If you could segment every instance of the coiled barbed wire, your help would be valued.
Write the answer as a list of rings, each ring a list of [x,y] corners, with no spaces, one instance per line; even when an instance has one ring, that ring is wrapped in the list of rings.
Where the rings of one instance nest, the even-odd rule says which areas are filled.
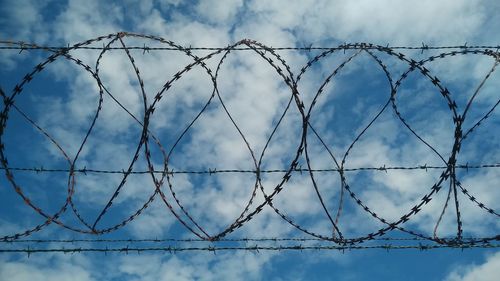
[[[44,218],[45,222],[25,231],[1,237],[1,241],[12,242],[35,233],[54,223],[74,232],[93,235],[113,232],[136,219],[159,196],[171,213],[185,228],[202,241],[222,241],[228,235],[250,221],[267,206],[271,207],[278,216],[302,232],[322,241],[335,242],[338,246],[314,246],[226,247],[230,249],[264,250],[299,249],[355,249],[375,246],[356,246],[357,244],[376,239],[398,229],[417,238],[438,243],[428,248],[443,247],[463,248],[490,245],[490,241],[499,239],[499,235],[464,239],[460,206],[458,198],[460,192],[487,214],[498,218],[500,214],[495,208],[482,202],[459,182],[456,175],[457,169],[480,169],[500,167],[499,163],[459,164],[457,160],[463,140],[473,133],[497,109],[500,99],[472,126],[464,132],[463,124],[472,103],[500,62],[499,46],[447,46],[397,47],[383,46],[367,43],[345,44],[335,47],[287,47],[273,48],[253,40],[245,39],[226,47],[185,47],[160,37],[133,33],[121,32],[95,38],[67,47],[42,46],[22,42],[0,41],[0,50],[40,50],[51,52],[47,59],[37,65],[8,94],[0,86],[0,91],[4,104],[0,117],[0,161],[7,180],[27,205]],[[16,99],[27,85],[50,64],[59,60],[65,60],[83,69],[95,81],[99,91],[99,99],[95,113],[75,156],[71,158],[64,150],[57,140],[16,105]],[[341,160],[336,158],[312,124],[311,119],[319,98],[324,94],[324,90],[345,66],[362,53],[366,54],[382,69],[391,91],[384,105],[352,141]],[[219,92],[218,83],[221,67],[230,53],[244,50],[254,53],[271,67],[290,91],[288,102],[267,140],[263,150],[257,154],[232,116]],[[229,119],[241,138],[253,161],[253,169],[248,170],[231,169],[185,170],[175,171],[169,168],[169,159],[179,142],[215,98],[220,103]],[[172,176],[176,174],[218,174],[223,173],[249,173],[255,176],[252,194],[237,218],[224,229],[211,235],[193,216],[176,194]],[[442,161],[441,165],[393,166],[349,168],[345,166],[347,157],[364,134],[381,115],[390,108],[412,135],[436,154]],[[381,171],[396,170],[424,170],[429,169],[442,170],[439,178],[419,201],[395,221],[390,221],[374,211],[353,192],[346,173],[367,170]],[[109,96],[143,129],[132,159],[125,170],[101,170],[77,166],[78,159],[99,118],[102,108],[104,95]],[[448,160],[411,127],[398,108],[397,101],[398,91],[405,79],[412,73],[419,73],[431,83],[442,96],[450,109],[454,125],[454,141]],[[150,130],[149,125],[156,107],[174,84],[195,67],[201,67],[210,78],[213,88],[209,99],[168,151],[159,140]],[[54,145],[65,159],[69,168],[15,167],[9,165],[6,152],[8,148],[4,141],[10,110],[15,110]],[[424,65],[442,58],[465,55],[478,55],[492,58],[495,62],[469,100],[463,112],[458,111],[457,105],[450,92]],[[294,221],[291,217],[274,205],[274,198],[284,190],[291,177],[298,172],[308,173],[317,198],[333,230],[331,237],[316,233]],[[99,67],[103,58],[112,50],[123,50],[134,71],[140,90],[143,106],[143,119],[139,118],[118,101],[101,80]],[[149,104],[147,100],[143,77],[130,50],[156,51],[176,51],[184,54],[192,60],[166,81]],[[23,171],[39,173],[64,172],[68,174],[67,194],[65,202],[54,214],[48,213],[34,203],[15,179],[14,173]],[[120,175],[122,178],[108,202],[93,221],[86,221],[73,201],[77,175],[88,173]],[[261,169],[264,155],[285,115],[293,107],[302,118],[300,142],[287,169]],[[155,188],[144,204],[131,215],[115,225],[99,229],[98,224],[105,217],[124,186],[128,177],[133,174],[146,174],[151,176]],[[355,52],[342,62],[322,83],[309,106],[304,105],[298,86],[303,76],[318,62],[336,52],[350,50]],[[340,219],[346,197],[350,198],[359,208],[384,225],[376,231],[357,237],[347,237],[342,233]],[[402,227],[427,205],[443,187],[444,182],[449,182],[447,199],[431,236]],[[320,172],[332,172],[340,174],[341,184],[338,209],[333,214],[326,205],[314,175]],[[307,140],[310,134],[317,138],[330,156],[336,167],[325,169],[313,169]],[[278,53],[283,50],[321,51],[318,55],[312,57],[296,76],[283,57]],[[437,231],[442,217],[451,204],[455,208],[457,231],[455,239],[438,238]],[[398,79],[394,79],[381,58],[383,54],[409,66]],[[80,49],[100,51],[94,68],[86,64],[71,52]],[[417,61],[398,51],[403,50],[444,50],[445,52]],[[281,173],[281,180],[268,192],[264,187],[262,175],[268,173]],[[124,38],[132,38],[160,43],[163,47],[127,46]],[[163,169],[156,168],[151,158],[151,143],[160,150],[163,160]],[[82,225],[73,226],[63,222],[60,218],[70,208]],[[112,250],[75,248],[60,250],[64,252],[95,251],[124,251],[120,247]],[[147,170],[138,171],[134,168],[142,154],[147,164]],[[138,252],[144,250],[178,251],[191,248],[169,248],[136,248]],[[217,55],[222,55],[214,71],[206,63]],[[299,157],[305,157],[307,168],[299,166]],[[259,192],[265,197],[262,202],[255,203]],[[58,249],[33,249],[26,252],[51,251]],[[196,49],[210,52],[202,56],[195,54]],[[211,250],[211,247],[195,247],[194,250]],[[95,47],[95,43],[102,43],[102,47]],[[417,246],[401,246],[413,248]]]

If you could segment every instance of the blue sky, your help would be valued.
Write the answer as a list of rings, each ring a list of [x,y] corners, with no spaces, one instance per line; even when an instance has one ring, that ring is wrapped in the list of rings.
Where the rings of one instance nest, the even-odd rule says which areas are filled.
[[[0,40],[32,42],[40,45],[65,46],[121,31],[159,36],[185,47],[223,47],[249,38],[270,47],[336,46],[346,43],[367,42],[384,46],[497,45],[500,20],[496,1],[419,1],[410,5],[391,1],[178,1],[124,1],[118,4],[99,1],[2,1],[0,7]],[[148,253],[0,254],[0,280],[301,280],[494,280],[500,269],[500,254],[495,249],[373,250],[345,251],[232,251],[176,253]],[[354,56],[325,87],[311,111],[310,125],[325,142],[324,146],[310,129],[307,134],[308,155],[313,169],[337,168],[329,149],[339,163],[345,159],[345,168],[395,166],[446,165],[440,158],[449,159],[454,139],[453,114],[435,86],[419,73],[411,73],[399,88],[396,103],[401,116],[434,151],[406,128],[389,105],[347,153],[348,147],[389,100],[391,88],[383,69],[369,53],[350,50],[331,53],[308,69],[297,86],[307,111],[323,82],[344,61]],[[70,54],[95,70],[97,61],[101,81],[105,88],[98,119],[83,147],[82,142],[100,104],[99,87],[90,74],[74,62],[59,58],[33,79],[15,99],[16,105],[58,143],[60,149],[12,108],[2,140],[10,167],[68,168],[67,156],[78,168],[124,170],[131,163],[143,128],[131,115],[140,120],[144,117],[144,101],[135,72],[125,51],[107,51],[99,60],[99,50],[72,50]],[[148,128],[169,155],[170,170],[256,169],[248,145],[258,159],[292,95],[290,89],[272,66],[254,51],[233,51],[225,58],[217,78],[218,91],[229,115],[216,95],[185,135],[181,134],[212,96],[213,82],[204,68],[197,66],[175,81],[157,104]],[[251,197],[255,182],[254,174],[223,173],[210,175],[177,174],[169,181],[180,203],[208,234],[217,235],[238,217]],[[392,222],[411,210],[439,179],[442,170],[359,171],[345,173],[351,189],[372,211]],[[159,195],[135,220],[113,232],[97,236],[82,234],[52,224],[23,239],[134,239],[167,238],[188,239],[197,237],[176,220]],[[333,231],[307,173],[293,173],[283,190],[273,198],[273,207],[308,231],[332,238]],[[424,64],[448,88],[460,114],[484,77],[497,66],[490,56],[468,54],[439,58]],[[148,107],[164,84],[193,60],[180,51],[130,51],[143,80]],[[89,173],[76,175],[74,204],[83,221],[92,226],[122,179],[122,175]],[[57,213],[67,198],[68,173],[13,172],[17,183],[34,204],[50,214]],[[294,101],[268,144],[260,166],[264,169],[288,169],[302,138],[302,117]],[[99,231],[115,226],[138,210],[155,191],[151,175],[130,175],[117,198],[95,226]],[[32,229],[46,220],[25,204],[2,172],[0,195],[0,237]],[[499,164],[498,109],[464,141],[456,162],[463,164]],[[225,238],[312,238],[282,219],[270,206],[264,206],[263,211]],[[51,54],[41,50],[0,50],[0,86],[8,96],[24,76]],[[498,168],[457,171],[458,180],[480,201],[495,211],[500,197]],[[458,192],[464,237],[490,237],[498,234],[499,220]],[[344,237],[362,237],[383,227],[346,195],[338,225]],[[404,228],[431,237],[447,197],[448,181],[442,189]],[[499,73],[493,71],[468,110],[464,132],[498,102]],[[339,204],[340,178],[336,173],[314,173],[314,178],[329,214],[336,215]],[[296,78],[303,66],[320,51],[279,51]],[[440,237],[453,237],[457,230],[453,199],[435,232]],[[396,81],[409,65],[382,52],[374,51]],[[18,247],[102,247],[103,243],[38,244],[25,242],[0,245],[7,249]],[[77,229],[89,231],[70,208],[59,217],[62,223]],[[122,41],[129,46],[166,46],[157,41],[126,35]],[[282,173],[262,175],[263,190],[268,194],[281,182]],[[162,187],[167,201],[189,226],[196,228],[182,212],[165,182]],[[161,149],[150,139],[151,160],[155,169],[163,169]],[[441,51],[399,50],[418,61],[437,54]],[[147,170],[147,162],[142,149],[133,170]],[[215,74],[221,54],[204,61]],[[108,247],[174,245],[149,243],[135,244],[121,242]],[[264,197],[259,189],[249,209],[254,210]],[[174,246],[221,245],[225,243],[191,242]],[[297,160],[302,169],[308,167],[304,153]],[[101,47],[111,41],[106,38],[89,46]],[[309,241],[302,245],[332,245],[328,242]],[[394,231],[383,237],[409,237]],[[206,56],[210,51],[195,51],[196,56]],[[373,241],[362,245],[384,244],[388,241]],[[279,245],[269,240],[260,245]]]

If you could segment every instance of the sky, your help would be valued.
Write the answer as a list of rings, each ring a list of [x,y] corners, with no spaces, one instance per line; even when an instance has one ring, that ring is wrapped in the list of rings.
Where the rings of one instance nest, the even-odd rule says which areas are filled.
[[[163,170],[167,158],[169,171],[288,170],[294,164],[303,169],[334,169],[339,168],[445,166],[454,151],[455,131],[454,117],[467,115],[462,125],[463,133],[473,129],[461,143],[456,163],[473,165],[500,164],[499,141],[498,90],[500,79],[493,56],[472,53],[448,55],[424,62],[419,68],[430,70],[428,78],[417,69],[395,84],[409,68],[408,63],[382,50],[349,49],[323,53],[319,50],[264,50],[279,47],[334,47],[351,43],[369,43],[382,46],[498,46],[499,5],[498,1],[432,0],[414,1],[283,1],[237,0],[179,1],[70,1],[0,0],[0,39],[46,46],[69,46],[106,35],[85,45],[96,49],[70,50],[71,57],[59,56],[23,86],[23,92],[16,94],[1,136],[3,158],[13,167],[45,169],[68,169],[72,164],[79,169],[127,171]],[[364,237],[386,227],[381,219],[393,222],[411,211],[430,192],[433,199],[401,227],[427,237],[454,238],[457,234],[456,194],[462,223],[463,237],[495,237],[500,228],[498,213],[500,171],[496,168],[457,169],[456,178],[471,195],[453,191],[449,179],[442,179],[443,169],[345,171],[349,190],[344,189],[338,172],[263,173],[257,182],[254,173],[231,173],[177,174],[162,178],[160,174],[131,174],[125,178],[119,173],[87,173],[11,171],[17,184],[33,206],[26,205],[3,170],[0,177],[0,237],[10,237],[43,224],[48,219],[35,210],[39,209],[67,227],[52,222],[14,242],[1,242],[0,249],[39,248],[203,247],[242,246],[331,246],[337,244],[315,238]],[[493,280],[500,270],[500,253],[496,249],[446,249],[282,250],[278,251],[232,250],[171,252],[0,253],[0,280],[403,280]],[[24,76],[53,54],[46,50],[1,50],[0,55],[0,87],[6,96],[11,96]],[[25,239],[194,239],[220,236],[233,222],[243,222],[223,239],[266,238],[296,238],[317,240],[287,241],[82,242],[33,242]],[[234,44],[264,49],[221,52],[200,49],[188,53],[177,50],[100,50],[109,43],[109,47],[225,47]],[[394,50],[417,62],[453,50]],[[364,242],[360,246],[436,244],[425,240],[403,241],[377,240]],[[414,237],[396,230],[377,238],[404,239]],[[68,195],[68,185],[73,186],[72,205],[64,209]],[[148,141],[142,142],[145,115],[148,121]],[[265,204],[264,195],[272,194],[272,204]],[[390,99],[393,87],[398,89],[393,104]],[[377,218],[355,203],[361,201]],[[443,187],[435,194],[432,188],[436,183]],[[303,130],[303,119],[308,115],[308,127]],[[194,63],[193,55],[203,59],[203,63]],[[155,182],[159,184],[162,194],[155,193]],[[432,83],[432,77],[439,77],[438,87]],[[88,234],[94,229],[104,234]],[[446,88],[450,95],[440,94]]]

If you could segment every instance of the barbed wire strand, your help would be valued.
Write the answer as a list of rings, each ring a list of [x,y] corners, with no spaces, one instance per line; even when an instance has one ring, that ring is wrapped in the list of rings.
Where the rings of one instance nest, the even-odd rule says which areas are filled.
[[[0,88],[4,104],[0,117],[0,169],[4,170],[7,180],[26,205],[42,216],[46,221],[33,228],[0,238],[2,242],[29,241],[21,238],[40,231],[48,225],[54,223],[68,230],[89,235],[96,235],[114,232],[139,217],[159,195],[176,220],[201,241],[214,242],[231,241],[236,242],[269,241],[249,238],[230,240],[225,237],[251,220],[268,206],[282,219],[300,231],[310,236],[312,240],[291,240],[294,238],[277,238],[271,241],[331,241],[338,245],[303,245],[203,247],[69,248],[36,248],[0,249],[0,252],[24,252],[29,254],[39,252],[127,252],[160,251],[167,252],[243,250],[335,250],[380,249],[495,248],[500,245],[488,243],[500,236],[463,238],[462,208],[458,198],[460,193],[489,215],[500,216],[494,208],[481,201],[462,185],[457,176],[457,170],[500,168],[500,163],[457,164],[457,158],[464,140],[472,134],[497,109],[500,99],[468,129],[462,128],[469,109],[500,62],[499,46],[427,46],[382,46],[369,43],[344,44],[332,47],[271,47],[250,39],[244,39],[226,47],[186,47],[160,37],[134,33],[118,32],[64,47],[58,46],[44,46],[20,41],[0,40],[0,50],[42,50],[50,53],[46,60],[36,65],[14,88],[10,96]],[[92,120],[74,157],[70,158],[56,139],[14,103],[27,85],[50,64],[61,59],[79,66],[94,79],[99,90],[99,97]],[[360,54],[367,54],[385,74],[390,92],[379,111],[362,127],[341,158],[337,159],[321,135],[311,123],[318,98],[324,95],[325,89],[344,67]],[[278,120],[274,123],[261,154],[256,153],[220,93],[218,85],[222,66],[233,51],[248,51],[258,56],[272,68],[290,92],[289,98]],[[169,167],[171,156],[200,117],[215,102],[219,103],[252,159],[253,167],[249,169],[229,169],[209,168],[205,170],[174,170]],[[255,178],[251,195],[236,219],[217,233],[210,234],[178,197],[172,177],[177,174],[200,175],[230,174],[228,173],[254,174]],[[379,171],[387,172],[393,170],[440,170],[440,176],[423,197],[396,220],[390,221],[374,211],[353,191],[346,172]],[[420,142],[434,153],[442,163],[437,165],[346,167],[346,160],[360,140],[383,113],[391,109],[402,125]],[[142,131],[135,151],[125,170],[78,168],[78,159],[94,129],[102,109],[104,96],[108,96],[131,117]],[[441,95],[448,106],[453,120],[454,136],[452,149],[447,159],[411,126],[398,107],[398,90],[411,73],[420,73]],[[158,137],[150,131],[149,124],[156,108],[176,82],[196,67],[202,68],[210,78],[213,87],[210,95],[199,112],[187,125],[169,150],[165,149]],[[16,111],[55,146],[68,163],[69,168],[50,168],[51,162],[37,167],[9,166],[4,138],[11,109]],[[430,62],[445,58],[466,55],[487,56],[495,61],[476,89],[461,113],[449,90],[424,66]],[[293,174],[308,172],[317,199],[331,226],[331,235],[318,234],[293,220],[290,215],[276,207],[273,200],[285,187]],[[136,116],[116,99],[100,78],[100,62],[110,50],[120,50],[125,53],[137,80],[143,105],[142,119]],[[133,50],[150,51],[179,51],[192,61],[167,80],[150,102],[147,97],[144,80],[134,57]],[[53,173],[68,173],[66,201],[51,215],[35,204],[15,179],[14,172]],[[86,221],[72,198],[77,192],[77,176],[91,174],[118,174],[122,177],[110,198],[94,220]],[[122,221],[111,226],[97,228],[119,196],[129,177],[135,174],[151,175],[154,188],[145,203]],[[300,141],[286,169],[262,169],[263,160],[269,146],[286,115],[292,112],[302,119]],[[298,86],[306,72],[321,60],[341,51],[352,51],[324,80],[309,105],[304,104]],[[447,181],[449,185],[448,195],[431,236],[402,227],[431,201]],[[379,230],[348,239],[342,230],[341,217],[348,197],[350,201],[383,225]],[[335,215],[330,210],[315,178],[315,173],[338,173],[340,177],[339,199]],[[397,229],[414,237],[406,241],[428,240],[438,245],[359,245],[365,241],[382,240],[384,235]],[[319,141],[335,165],[331,168],[317,169],[312,168],[308,143],[312,138]],[[290,66],[278,51],[320,51],[295,75]],[[457,234],[453,239],[438,237],[438,228],[451,201],[455,207]],[[100,50],[94,69],[76,57],[75,50]],[[409,67],[395,80],[381,56],[389,57]],[[435,50],[443,52],[417,61],[402,53],[405,50],[420,50],[422,56],[424,51]],[[164,169],[155,168],[151,156],[150,140],[162,152]],[[264,187],[262,174],[280,173],[281,178],[269,192]],[[60,218],[69,207],[83,226],[75,227],[63,222]],[[154,45],[128,46],[124,39],[145,40]],[[134,168],[143,154],[148,170],[138,170]],[[214,72],[206,63],[217,55],[221,55]],[[109,241],[134,242],[145,240],[96,240],[87,242]],[[259,190],[265,199],[260,202],[256,201]],[[161,188],[168,184],[169,196]],[[300,166],[301,156],[308,168]],[[178,239],[169,242],[199,241]],[[209,51],[200,56],[193,51]],[[85,240],[58,240],[63,241],[83,242]],[[214,216],[213,211],[207,211],[207,216]],[[44,240],[30,240],[35,244]],[[102,47],[93,45],[102,43]]]

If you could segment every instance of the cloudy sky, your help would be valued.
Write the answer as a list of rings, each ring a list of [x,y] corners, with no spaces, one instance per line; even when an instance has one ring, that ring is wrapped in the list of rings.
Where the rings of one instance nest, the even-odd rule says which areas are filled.
[[[46,62],[52,52],[45,50],[0,50],[0,86],[5,96],[16,95],[2,134],[2,159],[7,159],[10,167],[69,170],[71,164],[80,169],[127,171],[163,170],[167,158],[169,171],[287,170],[295,164],[304,169],[353,169],[363,167],[392,167],[445,166],[453,151],[456,118],[466,115],[461,129],[467,135],[456,158],[459,165],[499,164],[497,91],[500,81],[494,56],[482,53],[450,54],[427,61],[430,57],[455,50],[395,50],[409,59],[426,61],[419,67],[431,71],[428,77],[415,70],[396,83],[409,68],[408,62],[381,50],[282,50],[273,52],[265,48],[290,47],[333,47],[348,43],[370,43],[383,46],[498,46],[499,4],[495,1],[421,1],[411,4],[395,1],[244,1],[127,0],[117,4],[99,1],[0,1],[0,39],[49,46],[69,46],[111,34],[84,45],[95,49],[70,50],[69,56],[59,56],[23,85],[23,91],[17,95],[13,89],[40,63]],[[192,239],[217,237],[235,223],[241,226],[223,238],[358,238],[374,233],[408,213],[413,217],[401,227],[425,237],[457,237],[457,208],[463,237],[490,237],[498,235],[499,168],[478,169],[456,169],[457,186],[441,175],[447,169],[379,170],[345,172],[346,190],[337,172],[263,173],[258,182],[254,173],[177,174],[167,177],[147,174],[85,173],[12,171],[16,183],[32,206],[25,204],[4,172],[0,180],[0,237],[8,238],[28,230],[38,230],[20,239]],[[342,251],[254,251],[107,253],[0,254],[0,280],[323,280],[327,279],[352,280],[374,279],[395,280],[492,280],[500,271],[500,255],[495,249],[373,250]],[[199,242],[83,242],[39,244],[32,242],[1,243],[1,249],[32,248],[175,247],[314,245],[326,246],[337,245],[329,241]],[[155,48],[224,47],[233,45],[259,48],[226,52],[199,49],[189,53],[177,50],[101,50],[105,47],[144,47]],[[376,240],[359,245],[418,245],[429,241],[392,241]],[[415,215],[410,211],[430,192],[433,199]],[[414,238],[399,230],[377,238]],[[68,185],[74,188],[71,205],[67,205]],[[45,223],[54,214],[63,226]],[[272,206],[264,204],[265,196],[272,195]],[[390,99],[394,87],[398,91],[392,103]],[[309,122],[305,132],[302,127],[305,116]],[[429,77],[440,77],[436,87]],[[435,194],[432,188],[436,183],[442,188]],[[149,137],[145,143],[140,140],[145,131]],[[357,200],[373,213],[365,212]],[[103,235],[84,234],[95,230]],[[446,87],[450,95],[440,95]],[[149,125],[144,132],[145,116]]]

